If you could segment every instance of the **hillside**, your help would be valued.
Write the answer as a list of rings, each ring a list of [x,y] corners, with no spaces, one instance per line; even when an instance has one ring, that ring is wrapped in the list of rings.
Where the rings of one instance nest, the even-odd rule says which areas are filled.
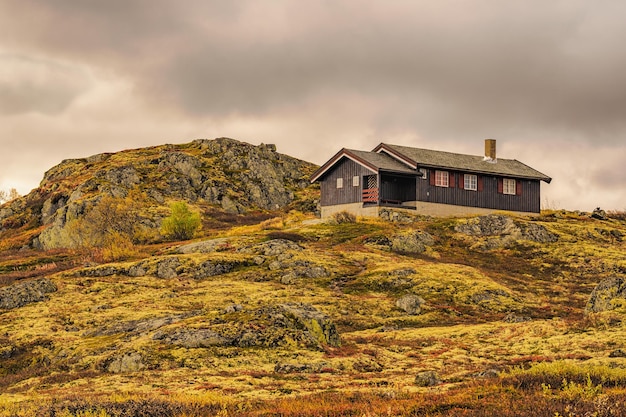
[[[277,152],[275,146],[263,144],[256,146],[226,138],[211,140],[200,139],[184,145],[166,145],[91,156],[86,158],[66,160],[46,172],[40,186],[27,195],[0,207],[0,238],[4,238],[4,249],[26,246],[38,249],[53,249],[73,246],[67,235],[67,224],[87,214],[106,197],[122,199],[128,197],[139,206],[139,215],[147,241],[152,238],[166,214],[168,204],[173,201],[185,201],[204,211],[208,217],[229,217],[287,208],[295,199],[302,201],[308,185],[308,177],[317,166]]]
[[[601,220],[584,213],[553,211],[531,218],[503,215],[440,219],[406,215],[389,220],[345,218],[322,223],[307,209],[315,199],[317,190],[297,187],[304,174],[283,186],[294,195],[281,210],[271,212],[248,196],[225,190],[246,210],[209,223],[209,213],[217,217],[217,206],[187,198],[188,203],[203,210],[205,227],[195,240],[182,242],[155,241],[138,244],[136,254],[117,262],[102,262],[80,249],[13,249],[16,239],[34,235],[57,220],[30,220],[15,228],[5,228],[0,265],[0,416],[207,416],[211,415],[446,416],[488,416],[623,415],[626,411],[626,309],[626,222],[622,212]],[[95,162],[65,162],[47,173],[41,189],[63,194],[103,177],[76,177],[76,165]],[[173,190],[168,186],[141,182],[143,192]],[[204,141],[178,147],[201,153]],[[135,152],[163,152],[163,147],[116,155],[128,159]],[[93,185],[80,189],[86,202],[94,189]],[[237,191],[245,186],[224,177]],[[226,172],[237,179],[245,170]],[[167,197],[186,199],[178,190]],[[144,179],[152,173],[135,168]],[[106,181],[100,192],[116,182]],[[35,200],[29,195],[18,205]]]

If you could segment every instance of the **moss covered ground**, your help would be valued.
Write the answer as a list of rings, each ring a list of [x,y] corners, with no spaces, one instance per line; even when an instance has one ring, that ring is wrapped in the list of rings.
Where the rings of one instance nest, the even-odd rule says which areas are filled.
[[[626,378],[626,359],[614,353],[626,345],[626,321],[620,311],[585,314],[585,305],[594,286],[604,278],[626,274],[626,221],[618,219],[594,220],[584,213],[546,212],[535,218],[514,218],[520,225],[538,224],[559,238],[554,242],[541,243],[520,238],[497,248],[482,244],[498,236],[468,236],[454,227],[467,219],[417,218],[414,223],[398,224],[370,218],[342,224],[319,223],[312,217],[295,211],[244,222],[221,222],[219,228],[206,228],[196,242],[218,239],[220,243],[209,253],[179,253],[177,241],[139,247],[132,259],[112,264],[96,264],[84,253],[73,251],[6,250],[0,253],[0,286],[46,276],[59,287],[47,300],[0,313],[0,416],[43,415],[91,416],[142,415],[117,413],[121,406],[156,410],[153,415],[191,416],[220,415],[529,415],[513,413],[533,404],[551,415],[623,415]],[[166,342],[157,335],[186,329],[261,329],[274,325],[257,316],[264,306],[303,302],[330,317],[342,338],[339,346],[305,344],[288,332],[278,334],[274,341],[248,346],[219,345],[190,347]],[[435,243],[421,253],[395,253],[385,240],[413,229],[431,234]],[[406,294],[416,294],[425,301],[419,314],[410,315],[395,305]],[[421,371],[435,371],[440,382],[431,387],[416,386],[415,377]],[[230,267],[201,277],[193,272],[206,263]],[[263,246],[278,239],[296,244],[274,252]],[[158,273],[159,267],[175,257],[174,275]],[[121,371],[110,365],[132,357]],[[141,263],[145,273],[129,273]]]

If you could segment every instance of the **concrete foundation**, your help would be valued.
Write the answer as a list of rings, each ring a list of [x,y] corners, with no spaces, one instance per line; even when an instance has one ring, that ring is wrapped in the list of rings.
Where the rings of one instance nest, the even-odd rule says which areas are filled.
[[[369,206],[363,207],[363,203],[359,203],[339,204],[341,205],[323,206],[321,208],[321,218],[323,219],[331,217],[335,214],[344,211],[348,212],[357,216],[368,217],[378,217],[378,206]]]
[[[368,217],[378,217],[382,208],[387,211],[396,210],[406,212],[407,214],[437,217],[457,217],[477,215],[486,215],[496,213],[508,213],[516,215],[535,216],[540,214],[537,213],[510,211],[472,207],[450,205],[417,201],[405,202],[403,206],[393,207],[367,206],[363,207],[363,203],[355,203],[327,206],[322,206],[321,211],[321,219],[332,217],[336,213],[346,211],[357,216]]]

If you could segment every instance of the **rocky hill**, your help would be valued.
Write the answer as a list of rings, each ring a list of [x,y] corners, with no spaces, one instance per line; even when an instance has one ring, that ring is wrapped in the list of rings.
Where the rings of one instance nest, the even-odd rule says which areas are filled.
[[[380,219],[352,219],[345,215],[324,223],[304,208],[316,198],[316,189],[302,188],[311,165],[275,153],[273,148],[220,139],[170,147],[158,147],[66,162],[48,172],[39,190],[3,209],[4,230],[0,244],[0,316],[0,416],[270,416],[357,416],[487,416],[624,415],[626,411],[626,217],[623,212],[593,217],[590,213],[546,211],[536,218],[501,214],[463,218],[430,218],[391,210]],[[157,221],[167,200],[184,200],[202,210],[203,220],[230,210],[237,222],[209,223],[193,241],[143,242],[132,256],[116,262],[103,262],[77,249],[39,249],[17,244],[27,236],[30,242],[97,204],[102,195],[145,199],[144,222]],[[263,175],[282,179],[282,186],[267,178],[252,180],[253,172],[283,166]],[[249,215],[245,211],[263,210],[263,216]],[[272,211],[276,204],[290,209]],[[230,152],[238,158],[219,157]]]
[[[32,232],[25,234],[30,240],[22,243],[39,248],[48,249],[71,246],[64,232],[67,224],[89,212],[105,196],[123,198],[132,193],[132,199],[143,204],[142,223],[156,230],[163,214],[158,208],[167,206],[168,202],[179,200],[210,207],[230,214],[240,214],[258,210],[275,210],[284,208],[300,197],[308,184],[308,177],[316,167],[312,164],[278,153],[274,145],[255,146],[227,138],[219,138],[214,140],[198,140],[182,145],[166,145],[125,151],[112,154],[99,154],[87,158],[67,160],[47,171],[39,187],[26,196],[0,207],[0,232]]]

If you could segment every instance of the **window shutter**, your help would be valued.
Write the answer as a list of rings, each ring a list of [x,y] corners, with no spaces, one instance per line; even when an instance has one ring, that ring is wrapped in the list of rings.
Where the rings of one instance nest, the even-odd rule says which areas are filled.
[[[498,178],[498,183],[497,185],[498,193],[502,194],[503,192],[503,180],[502,178]]]
[[[517,180],[516,183],[516,195],[522,195],[522,182],[521,180]]]
[[[458,188],[464,189],[465,187],[464,179],[464,175],[465,174],[461,173],[459,175],[459,181]]]
[[[478,176],[477,183],[477,191],[482,192],[484,189],[483,177],[482,176]]]
[[[435,170],[430,170],[430,185],[433,186],[435,185]]]
[[[455,173],[451,172],[449,174],[449,187],[451,188],[455,188],[455,177],[456,177]]]

